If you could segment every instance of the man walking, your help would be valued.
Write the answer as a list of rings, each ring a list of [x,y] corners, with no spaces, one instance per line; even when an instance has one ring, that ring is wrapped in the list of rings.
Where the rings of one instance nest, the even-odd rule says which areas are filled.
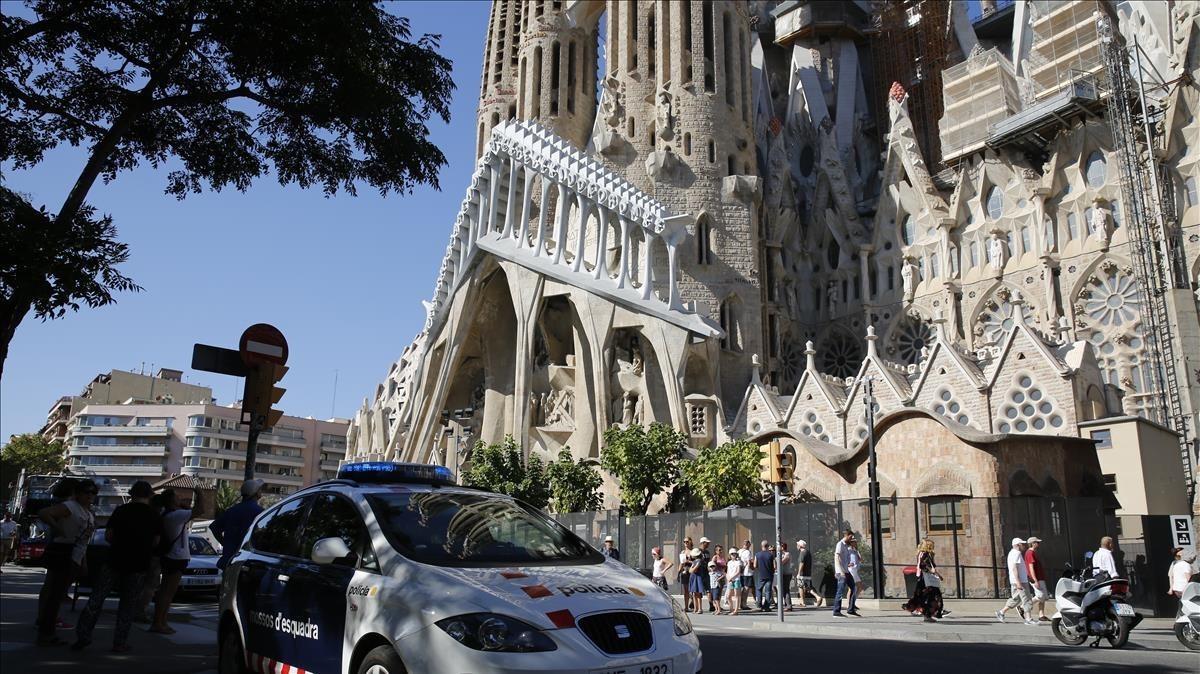
[[[847,613],[856,616],[862,615],[857,611],[856,603],[854,579],[849,570],[850,555],[849,550],[849,544],[853,537],[852,529],[846,529],[843,536],[835,546],[834,557],[834,571],[837,582],[837,587],[833,604],[832,615],[842,617],[842,600],[849,590],[849,603]]]
[[[610,535],[606,535],[604,539],[602,552],[606,557],[620,562],[620,552],[615,546],[613,537]]]
[[[1038,621],[1032,618],[1032,595],[1030,589],[1028,572],[1024,554],[1026,549],[1026,541],[1015,537],[1011,542],[1011,549],[1007,556],[1006,563],[1009,579],[1011,596],[1003,608],[994,614],[999,622],[1005,622],[1005,616],[1009,610],[1016,608],[1027,625],[1037,625]]]
[[[755,556],[755,568],[759,610],[765,612],[770,610],[772,601],[772,589],[775,571],[775,562],[774,557],[770,550],[768,541],[764,540],[761,544],[761,549]]]
[[[104,580],[96,583],[76,626],[76,641],[72,646],[72,650],[82,650],[92,643],[92,634],[110,590],[116,589],[119,599],[112,651],[120,654],[131,649],[127,642],[146,572],[155,548],[160,539],[160,519],[156,510],[148,504],[153,490],[148,482],[139,480],[130,487],[131,502],[117,507],[110,518],[105,531],[105,538],[110,546],[109,567],[102,572],[107,575]]]
[[[1113,545],[1113,538],[1110,536],[1104,536],[1100,541],[1100,546],[1095,552],[1092,557],[1092,562],[1093,576],[1102,571],[1106,572],[1110,578],[1117,578],[1122,576],[1118,571],[1112,551]]]
[[[264,481],[260,479],[252,479],[242,483],[240,490],[242,501],[225,511],[210,524],[209,528],[222,547],[222,553],[218,563],[218,568],[225,569],[244,541],[245,536],[254,520],[263,510],[259,502]]]
[[[1038,551],[1042,539],[1032,536],[1027,539],[1027,549],[1024,556],[1029,580],[1033,593],[1033,604],[1037,609],[1037,621],[1042,622],[1051,622],[1045,614],[1045,604],[1048,596],[1046,575]],[[1034,617],[1031,611],[1030,618]]]
[[[15,554],[18,540],[19,526],[12,518],[10,513],[5,513],[3,520],[0,523],[0,565],[7,564]]]
[[[814,607],[824,607],[824,598],[813,589],[812,576],[812,567],[813,563],[812,554],[808,549],[806,541],[802,540],[796,541],[798,562],[797,584],[802,608],[806,606],[807,596],[811,595],[814,599]]]

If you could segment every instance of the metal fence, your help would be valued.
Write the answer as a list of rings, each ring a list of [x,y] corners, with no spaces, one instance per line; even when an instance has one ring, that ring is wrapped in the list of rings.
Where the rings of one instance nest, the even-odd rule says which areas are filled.
[[[949,598],[997,598],[1009,596],[1005,559],[1013,537],[1036,536],[1044,541],[1038,553],[1052,578],[1068,562],[1077,567],[1084,563],[1085,552],[1096,550],[1100,537],[1119,531],[1114,517],[1105,513],[1101,499],[1037,497],[987,498],[940,497],[936,498],[900,498],[881,501],[884,597],[906,597],[904,569],[915,564],[917,544],[926,536],[935,542],[937,564],[944,577],[943,592]],[[598,548],[606,535],[612,535],[625,563],[648,575],[652,560],[649,549],[660,546],[667,559],[677,562],[684,537],[698,542],[703,535],[727,550],[749,540],[756,551],[762,541],[775,541],[775,520],[772,506],[622,517],[617,511],[559,514],[555,519]],[[824,596],[832,596],[836,588],[832,565],[833,550],[842,529],[851,528],[859,539],[866,598],[872,596],[872,561],[868,503],[864,500],[781,505],[783,539],[793,551],[796,540],[804,539],[813,555],[813,584]]]

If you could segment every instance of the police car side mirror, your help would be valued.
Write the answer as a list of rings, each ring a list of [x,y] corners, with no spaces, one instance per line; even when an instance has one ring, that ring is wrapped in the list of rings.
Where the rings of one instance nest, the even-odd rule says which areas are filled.
[[[311,556],[312,561],[318,564],[325,565],[332,564],[337,560],[346,557],[352,552],[342,538],[338,537],[329,537],[317,541],[313,546]]]

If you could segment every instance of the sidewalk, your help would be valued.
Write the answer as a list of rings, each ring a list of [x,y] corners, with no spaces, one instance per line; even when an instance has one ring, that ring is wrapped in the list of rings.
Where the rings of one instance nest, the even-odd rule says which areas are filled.
[[[952,643],[993,643],[1068,647],[1061,644],[1052,634],[1049,623],[1025,626],[1015,612],[1010,612],[1006,623],[998,623],[993,612],[1004,604],[1000,601],[963,601],[947,602],[951,615],[936,623],[924,623],[921,618],[908,615],[898,608],[903,600],[892,600],[895,610],[859,609],[863,617],[834,617],[829,606],[821,608],[810,607],[785,613],[784,622],[780,624],[776,612],[766,613],[753,610],[736,615],[688,614],[696,627],[702,630],[718,630],[724,627],[812,636],[861,638]],[[1173,618],[1146,618],[1134,629],[1126,649],[1189,652],[1173,634]],[[1108,642],[1102,640],[1101,647],[1108,648]],[[1048,605],[1046,615],[1053,615]]]

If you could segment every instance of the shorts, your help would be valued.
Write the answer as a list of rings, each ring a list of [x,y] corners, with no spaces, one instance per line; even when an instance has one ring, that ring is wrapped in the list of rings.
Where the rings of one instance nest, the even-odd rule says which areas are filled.
[[[799,591],[810,590],[812,589],[812,581],[811,576],[797,576],[796,581],[797,587]]]
[[[732,579],[729,584],[730,588],[736,590],[742,590],[744,586],[742,581],[742,577],[739,576]]]
[[[161,557],[161,568],[163,574],[176,573],[182,573],[183,570],[187,568],[189,560],[182,560],[165,557]]]
[[[1034,588],[1034,597],[1035,601],[1044,602],[1048,599],[1048,594],[1045,581],[1038,581]]]

